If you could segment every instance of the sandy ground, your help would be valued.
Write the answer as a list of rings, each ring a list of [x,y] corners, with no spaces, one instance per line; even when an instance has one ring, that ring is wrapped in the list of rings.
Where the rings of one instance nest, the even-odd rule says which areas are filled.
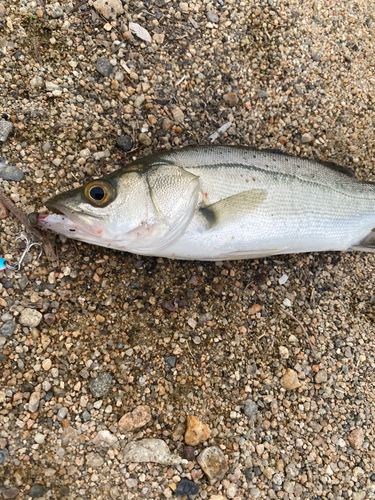
[[[57,269],[34,252],[19,272],[3,271],[0,275],[0,491],[3,498],[140,499],[190,498],[203,499],[372,499],[375,495],[374,316],[374,258],[372,254],[346,253],[305,254],[219,264],[171,261],[116,252],[51,236],[60,258]],[[335,162],[353,169],[359,178],[374,181],[375,142],[374,5],[369,1],[258,1],[134,2],[107,0],[113,8],[107,20],[99,2],[73,9],[75,4],[2,0],[0,7],[0,145],[8,166],[0,165],[0,187],[25,213],[41,210],[49,197],[112,171],[127,162],[156,150],[209,141],[208,136],[229,121],[233,124],[215,143],[253,145]],[[0,256],[13,261],[21,250],[14,241],[24,228],[1,208]],[[128,23],[136,23],[147,31],[139,38]],[[145,442],[155,448],[144,450]]]

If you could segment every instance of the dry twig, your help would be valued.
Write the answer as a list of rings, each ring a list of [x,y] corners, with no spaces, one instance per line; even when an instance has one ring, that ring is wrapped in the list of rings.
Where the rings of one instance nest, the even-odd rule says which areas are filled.
[[[281,307],[278,307],[280,311],[288,316],[293,320],[299,325],[307,340],[309,344],[313,357],[317,360],[318,356],[315,346],[312,344],[308,334],[306,330],[300,321],[294,316],[289,312]]]
[[[26,231],[32,234],[40,241],[42,245],[47,258],[52,264],[57,265],[58,263],[58,258],[50,242],[47,237],[43,235],[40,231],[35,228],[31,226],[28,218],[4,193],[4,192],[0,190],[0,201],[25,227]]]
[[[70,9],[67,13],[68,16],[77,10],[82,6],[88,2],[88,0],[83,0],[81,1]]]

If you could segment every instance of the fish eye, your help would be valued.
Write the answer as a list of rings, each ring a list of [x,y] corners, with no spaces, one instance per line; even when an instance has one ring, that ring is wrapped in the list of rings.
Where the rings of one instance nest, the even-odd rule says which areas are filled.
[[[84,192],[86,197],[90,203],[96,206],[102,207],[108,204],[114,199],[115,195],[115,191],[113,187],[109,182],[102,180],[98,181],[93,181],[88,184],[85,188]]]

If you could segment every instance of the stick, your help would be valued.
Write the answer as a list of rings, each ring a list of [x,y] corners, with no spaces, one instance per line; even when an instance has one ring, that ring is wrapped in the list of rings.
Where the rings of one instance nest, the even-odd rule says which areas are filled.
[[[53,265],[58,265],[58,258],[50,242],[47,237],[43,235],[40,231],[30,225],[30,223],[26,215],[6,196],[2,190],[0,190],[0,201],[25,227],[28,232],[32,234],[40,241],[42,245],[47,258]]]
[[[312,344],[308,334],[301,322],[299,320],[286,310],[281,307],[278,307],[280,311],[288,316],[293,320],[299,325],[308,341],[313,357],[316,359],[318,358],[317,352],[315,346]]]

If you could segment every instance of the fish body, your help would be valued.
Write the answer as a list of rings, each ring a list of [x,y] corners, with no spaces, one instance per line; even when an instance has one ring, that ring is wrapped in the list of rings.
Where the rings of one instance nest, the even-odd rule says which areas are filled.
[[[226,260],[265,257],[270,255],[317,251],[344,251],[354,249],[373,251],[375,219],[375,184],[356,180],[340,167],[325,164],[315,161],[243,147],[197,146],[173,151],[163,152],[138,160],[102,179],[91,181],[88,185],[52,198],[46,205],[61,214],[40,215],[37,223],[42,227],[90,243],[138,254],[183,259],[210,260]]]

